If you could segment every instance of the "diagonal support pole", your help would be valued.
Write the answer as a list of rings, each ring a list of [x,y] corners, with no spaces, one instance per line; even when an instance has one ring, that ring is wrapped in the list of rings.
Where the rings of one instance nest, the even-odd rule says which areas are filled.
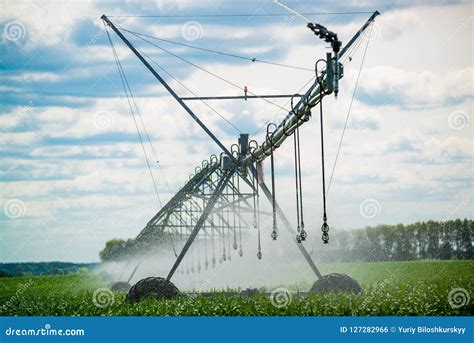
[[[322,276],[322,275],[309,254],[303,244],[299,243],[294,240],[298,248],[303,255],[305,259],[314,273],[319,280]],[[293,229],[290,223],[276,201],[275,200],[275,205],[277,213],[282,221],[284,226],[287,230],[292,236],[296,236],[297,232]],[[272,201],[272,195],[270,191],[264,182],[259,185],[270,202]]]
[[[210,199],[206,205],[202,214],[196,224],[183,248],[176,260],[169,273],[166,279],[169,281],[172,277],[197,235],[207,219],[213,208],[217,202],[227,184],[236,170],[235,167],[227,173],[223,175]]]
[[[209,136],[220,148],[224,152],[229,156],[232,157],[231,153],[197,116],[184,102],[177,94],[168,84],[156,71],[121,32],[109,19],[107,16],[103,15],[102,14],[101,19],[105,21],[129,48],[138,58],[153,75],[165,88],[176,100],[181,106],[196,122]]]

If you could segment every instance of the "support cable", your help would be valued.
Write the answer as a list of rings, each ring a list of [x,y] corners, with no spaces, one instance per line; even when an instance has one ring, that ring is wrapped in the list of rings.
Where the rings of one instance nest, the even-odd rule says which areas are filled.
[[[140,36],[133,33],[130,33],[140,39],[161,50],[182,61],[218,79],[242,91],[242,87],[233,82],[226,79],[200,66],[174,53]],[[287,109],[275,103],[252,92],[248,91],[248,93],[270,104],[286,111],[288,111]]]
[[[345,133],[350,115],[358,84],[363,66],[368,48],[370,40],[368,38],[362,59],[359,69],[352,95],[348,110],[346,117],[345,122],[341,136],[338,146],[335,159],[332,170],[327,190],[328,194],[331,186],[338,159],[342,145]],[[368,34],[370,39],[373,28],[373,23]]]
[[[172,79],[176,82],[183,88],[193,95],[193,96],[197,97],[199,96],[182,82],[165,69],[152,58],[140,49],[141,48],[136,47],[136,48],[140,53],[146,57],[161,70],[165,73]],[[240,129],[227,119],[213,107],[206,101],[201,99],[200,102],[202,103],[221,118],[222,119],[239,133],[243,133]]]
[[[158,202],[161,208],[163,207],[156,184],[151,168],[149,161],[140,131],[135,116],[135,111],[139,113],[137,106],[134,112],[132,104],[129,97],[133,98],[133,94],[131,91],[129,84],[118,56],[108,31],[107,26],[105,26],[109,42],[111,46],[119,73],[122,83],[132,115],[134,122],[139,138],[140,143],[144,154],[149,172],[151,177]],[[128,91],[130,92],[130,96],[129,95]]]
[[[106,25],[104,24],[110,45],[112,49],[114,57],[119,73],[122,83],[132,115],[139,139],[145,158],[147,166],[149,171],[160,208],[164,208],[162,204],[154,177],[151,168],[148,157],[139,128],[138,124],[136,120],[132,104],[135,106],[135,110],[140,120],[145,131],[145,133],[155,158],[156,160],[156,154],[145,126],[142,119],[140,112],[133,96],[133,94],[127,79],[121,63],[112,40],[109,33]],[[171,234],[168,230],[168,234],[173,251],[175,257],[178,257],[173,239]],[[131,97],[132,103],[130,100]]]
[[[249,57],[220,51],[214,50],[208,48],[204,48],[193,45],[182,43],[177,42],[170,40],[157,37],[129,30],[117,24],[114,24],[123,31],[136,35],[168,43],[180,46],[198,50],[206,52],[220,55],[235,58],[249,61],[255,63],[255,62],[277,66],[279,67],[290,68],[298,70],[311,71],[312,73],[314,69],[302,67],[284,64],[258,59],[255,57]]]
[[[107,16],[110,18],[168,18],[211,18],[234,17],[272,17],[293,16],[297,16],[296,14],[282,13],[262,13],[258,14],[202,14],[180,15],[127,15]],[[373,12],[367,11],[349,11],[347,12],[315,12],[299,13],[305,15],[344,15],[350,15],[369,14]]]
[[[330,194],[329,193],[339,156],[345,132],[351,112],[353,102],[361,73],[364,63],[370,39],[368,39],[365,48],[354,87],[352,95],[345,122],[339,143],[338,148],[333,166],[330,179],[327,190],[326,197]],[[362,41],[362,35],[355,44],[348,52],[348,56],[354,55],[360,46]],[[316,245],[316,240],[315,238],[309,255],[312,255],[315,249]],[[369,34],[369,38],[373,28],[372,25]],[[351,60],[351,58],[348,59]]]
[[[347,61],[352,61],[352,57],[351,56],[357,51],[363,40],[363,36],[360,36],[356,42],[350,47],[343,59],[341,63],[346,66]],[[281,110],[282,109],[278,109],[273,115],[271,115],[269,119],[252,134],[252,136],[254,136],[260,132]],[[308,84],[310,84],[316,77],[317,76],[313,76],[310,80],[305,83],[295,94],[299,94],[302,90],[306,88]],[[290,104],[290,100],[289,100],[282,106],[284,107],[288,106]]]

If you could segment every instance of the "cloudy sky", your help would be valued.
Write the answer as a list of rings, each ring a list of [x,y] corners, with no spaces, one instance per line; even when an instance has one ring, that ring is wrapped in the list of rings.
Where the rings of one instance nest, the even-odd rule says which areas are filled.
[[[220,80],[127,33],[128,38],[161,67],[157,69],[180,95],[239,95],[244,84],[255,94],[297,93],[313,76],[314,61],[325,56],[328,47],[311,33],[301,17],[260,15],[290,13],[271,1],[157,1],[153,2],[75,1],[1,1],[0,114],[0,261],[98,261],[98,252],[108,239],[134,237],[160,208],[101,18],[104,13],[123,28],[155,37],[239,55],[310,69],[301,70],[217,55],[156,40],[152,42],[216,74],[235,85]],[[324,99],[327,169],[331,171],[365,50],[366,54],[328,199],[328,211],[330,227],[352,229],[371,225],[473,217],[473,45],[473,2],[427,1],[343,1],[285,1],[295,11],[312,14],[307,17],[332,29],[345,44],[376,9],[382,13],[347,61],[338,99],[331,96]],[[219,151],[217,146],[207,137],[112,31],[111,35],[156,154],[146,145],[162,203],[167,201],[202,160]],[[211,103],[214,108],[237,128],[230,125],[203,104],[191,103],[192,109],[228,147],[236,141],[240,130],[262,142],[266,120],[278,121],[289,107],[286,99],[276,99],[274,105],[260,100]],[[313,108],[313,118],[301,130],[306,220],[311,239],[320,239],[321,211],[321,179],[318,110]],[[278,197],[290,218],[294,218],[294,190],[292,144],[290,140],[275,154]],[[195,17],[201,14],[246,14],[259,16]]]

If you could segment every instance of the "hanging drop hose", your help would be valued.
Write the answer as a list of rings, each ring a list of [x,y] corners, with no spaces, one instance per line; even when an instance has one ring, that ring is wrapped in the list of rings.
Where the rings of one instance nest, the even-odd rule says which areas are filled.
[[[258,251],[257,255],[258,259],[260,259],[262,258],[261,245],[261,241],[260,224],[260,220],[259,201],[259,197],[258,182],[258,178],[257,180],[257,219],[258,237]]]
[[[328,94],[325,90],[322,79],[318,73],[318,63],[322,62],[323,63],[327,64],[326,60],[320,59],[315,62],[315,72],[316,78],[319,84],[319,93],[320,121],[321,157],[322,179],[323,206],[323,223],[321,227],[322,233],[323,231],[322,238],[324,244],[329,244],[329,227],[327,223],[326,198],[326,192],[325,169],[324,139],[323,111],[323,102],[322,104],[323,95]]]
[[[298,180],[299,190],[299,194],[300,200],[299,198],[300,216],[299,216],[301,220],[300,226],[301,230],[300,233],[300,237],[302,241],[305,241],[307,237],[307,234],[305,230],[304,220],[303,199],[302,185],[301,164],[301,157],[300,140],[299,127],[297,127],[296,132],[297,140],[296,138],[297,144],[298,166],[298,174],[299,182]]]
[[[297,137],[296,130],[293,135],[294,141],[294,156],[295,178],[295,186],[296,202],[297,224],[297,228],[296,241],[300,244],[302,240],[301,237],[300,217],[299,190],[299,184],[298,161],[298,156],[297,147],[298,149]]]
[[[271,236],[273,240],[276,240],[278,235],[277,229],[276,212],[276,207],[275,184],[275,178],[274,157],[273,148],[272,137],[275,131],[271,132],[269,131],[269,127],[273,125],[276,131],[277,127],[274,123],[270,123],[267,127],[267,133],[266,138],[269,143],[270,141],[271,149],[270,155],[271,163],[271,169],[272,191],[272,210],[273,220],[272,231]]]
[[[262,257],[261,246],[260,224],[259,201],[259,172],[258,161],[255,164],[255,173],[253,176],[252,182],[254,190],[253,198],[254,206],[254,228],[257,228],[258,232],[258,248],[257,257],[260,261]],[[253,156],[254,151],[258,148],[258,144],[255,140],[249,141],[249,153]]]
[[[233,246],[232,246],[234,250],[237,250],[238,246],[237,247],[236,226],[236,214],[237,216],[236,209],[236,195],[234,190],[230,190],[232,191],[232,215],[233,223],[232,221],[233,237]],[[232,144],[231,148],[231,152],[234,157],[234,158],[238,159],[240,154],[240,148],[238,144]],[[235,174],[233,174],[231,179],[233,187],[235,188],[236,180],[238,180],[239,176]]]
[[[201,238],[197,238],[197,249],[198,261],[197,270],[199,274],[201,270],[201,249],[199,239]]]
[[[323,203],[323,223],[321,229],[323,233],[322,238],[324,244],[329,244],[329,227],[327,223],[326,200],[325,174],[325,169],[324,146],[324,135],[323,116],[322,93],[322,89],[320,92],[320,117],[321,139],[321,155],[322,177],[322,181]]]
[[[254,229],[257,229],[257,217],[256,198],[256,193],[257,195],[256,187],[258,187],[256,180],[257,178],[258,180],[258,171],[256,167],[255,168],[256,171],[254,176],[252,173],[252,175],[253,197],[253,225]]]
[[[211,233],[212,233],[211,237],[212,241],[212,267],[215,268],[216,261],[215,254],[215,239],[214,241],[215,228],[213,224],[212,228]],[[212,214],[213,218],[214,219],[214,214],[213,215]],[[213,219],[213,223],[214,223],[214,221]]]
[[[259,198],[258,189],[258,177],[257,180],[257,221],[258,239],[258,246],[257,257],[260,261],[262,258],[262,246],[260,240],[260,206],[259,202],[260,202]],[[255,169],[258,170],[256,163],[255,165]]]
[[[257,162],[255,167],[256,171],[256,193],[257,213],[257,220],[258,240],[258,248],[257,257],[259,260],[262,259],[261,244],[260,222],[259,202],[258,175],[258,171]]]
[[[276,214],[276,203],[275,186],[275,182],[274,161],[274,155],[272,150],[271,155],[271,169],[272,189],[272,207],[273,221],[272,232],[271,236],[273,240],[276,240],[278,235],[277,231]]]
[[[205,230],[204,233],[204,239],[205,255],[205,263],[204,265],[206,270],[207,270],[209,265],[208,258],[207,240],[207,230]]]
[[[221,264],[224,261],[226,261],[226,249],[225,232],[225,228],[226,227],[222,226],[222,241],[223,253],[221,259]]]
[[[294,104],[293,100],[295,95],[292,96],[290,102],[291,106],[291,110],[297,117],[297,121],[296,128],[293,133],[294,143],[295,165],[295,184],[297,219],[297,230],[296,241],[300,243],[306,239],[307,235],[306,231],[304,229],[304,220],[303,205],[302,186],[301,163],[301,151],[300,144],[299,125],[299,121],[309,121],[309,114],[304,114],[300,117],[294,109]],[[284,129],[284,133],[287,137],[290,135]],[[285,125],[283,123],[283,128]]]
[[[232,205],[233,211],[233,246],[232,246],[235,251],[237,249],[237,245],[236,228],[236,214],[235,197],[235,193],[234,191],[232,195],[233,207]],[[232,176],[233,182],[232,180],[233,184],[235,181],[235,176],[236,175]]]
[[[225,259],[225,251],[224,230],[221,217],[219,217],[219,228],[220,226],[219,232],[220,238],[219,236],[220,249],[222,252],[222,254],[219,259],[219,263],[221,264]]]
[[[238,217],[239,233],[239,256],[241,257],[243,256],[242,241],[242,215],[240,205],[241,198],[240,193],[240,178],[241,177],[237,176],[237,187],[239,191],[238,198],[239,198],[238,209],[239,213]]]
[[[230,261],[231,259],[231,235],[230,216],[230,208],[231,207],[227,206],[227,224],[228,222],[227,229],[227,239],[228,245],[227,256],[227,260]],[[229,202],[229,191],[227,187],[227,198],[226,196],[227,202]]]

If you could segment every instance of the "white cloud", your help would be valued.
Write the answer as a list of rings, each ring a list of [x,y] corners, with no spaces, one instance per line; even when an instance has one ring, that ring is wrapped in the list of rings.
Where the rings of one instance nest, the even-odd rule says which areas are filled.
[[[36,45],[47,46],[57,44],[66,41],[69,34],[77,21],[89,15],[94,12],[94,7],[92,2],[78,2],[74,3],[74,10],[71,10],[70,3],[53,1],[17,1],[2,5],[0,16],[1,21],[6,21],[15,19],[21,21],[25,27],[26,31],[26,36],[29,42],[30,46],[38,46]]]
[[[374,98],[379,98],[386,99],[390,102],[399,103],[409,106],[413,106],[428,105],[432,107],[441,105],[454,100],[458,101],[468,97],[474,96],[474,85],[472,81],[474,77],[474,68],[467,68],[459,70],[446,72],[441,70],[436,73],[435,72],[419,70],[417,71],[407,71],[400,68],[396,68],[388,66],[379,66],[371,68],[364,69],[364,77],[360,83],[360,90]]]
[[[30,83],[31,82],[54,82],[60,80],[61,80],[61,76],[59,74],[48,72],[25,72],[20,74],[12,76],[7,78],[7,80],[12,81],[19,82],[17,81]]]
[[[371,41],[331,189],[329,204],[331,226],[356,227],[374,224],[359,216],[359,203],[366,198],[377,198],[384,210],[378,220],[385,223],[446,218],[462,197],[461,190],[470,187],[473,154],[472,109],[472,53],[466,39],[471,32],[463,21],[472,10],[467,5],[425,6],[388,12],[376,19],[380,34]],[[8,178],[23,176],[25,180],[1,182],[2,199],[14,197],[24,199],[33,214],[45,217],[32,224],[46,225],[51,234],[67,232],[84,246],[84,233],[101,232],[95,250],[83,255],[83,259],[95,259],[97,251],[106,239],[116,236],[131,237],[139,231],[157,208],[153,190],[139,142],[93,142],[96,136],[109,134],[136,135],[125,97],[88,99],[85,106],[77,108],[61,106],[15,108],[1,116],[5,129],[0,136],[3,152],[23,151],[29,158],[9,156],[2,159],[5,169],[1,177]],[[163,95],[163,89],[158,87],[147,90],[156,96],[140,97],[136,99],[164,172],[173,191],[181,186],[198,163],[219,150],[171,97]],[[291,93],[297,91],[314,74],[260,64],[238,65],[209,61],[203,66],[239,85],[239,90],[200,71],[191,72],[182,80],[200,95],[242,94],[244,84],[254,93]],[[245,53],[257,53],[278,45],[289,52],[276,62],[312,67],[316,58],[324,56],[325,48],[303,25],[295,24],[278,31],[273,24],[262,28],[262,39],[254,41]],[[308,223],[317,228],[321,204],[321,177],[318,108],[313,108],[313,117],[301,130],[304,182],[305,208],[311,212]],[[332,168],[364,46],[364,42],[346,68],[339,98],[328,97],[324,99],[327,171]],[[253,131],[279,110],[273,105],[259,101],[234,101],[227,103],[212,103],[226,118]],[[294,210],[293,147],[290,139],[276,153],[278,197],[291,217]],[[197,114],[227,145],[236,142],[237,134],[201,103],[191,103]],[[44,39],[51,35],[50,42],[67,42],[66,30],[51,28],[52,22],[42,24],[40,19],[26,19],[26,26],[40,32]],[[85,58],[113,61],[107,49],[92,45],[70,59],[77,62]],[[105,204],[110,204],[111,217],[118,218],[118,225],[107,217],[85,229],[83,224]],[[457,131],[450,127],[449,115],[455,111],[461,111],[471,117],[470,125]],[[345,42],[359,28],[363,20],[332,27]],[[152,163],[159,189],[165,199],[170,197],[164,180],[156,164]],[[375,99],[391,97],[397,100],[381,106],[365,100],[362,92],[373,95]],[[110,115],[110,126],[97,128],[97,113]],[[77,69],[72,76],[88,78],[100,69],[82,71]],[[117,46],[123,59],[133,57],[126,48]],[[214,28],[208,34],[227,32],[228,27]],[[46,138],[56,140],[54,145],[43,143]],[[463,209],[457,215],[473,215]],[[181,35],[178,24],[172,33]],[[146,146],[147,151],[154,160],[150,147]],[[288,106],[284,99],[277,104]],[[77,144],[63,143],[69,139]],[[246,37],[247,30],[239,33]]]

